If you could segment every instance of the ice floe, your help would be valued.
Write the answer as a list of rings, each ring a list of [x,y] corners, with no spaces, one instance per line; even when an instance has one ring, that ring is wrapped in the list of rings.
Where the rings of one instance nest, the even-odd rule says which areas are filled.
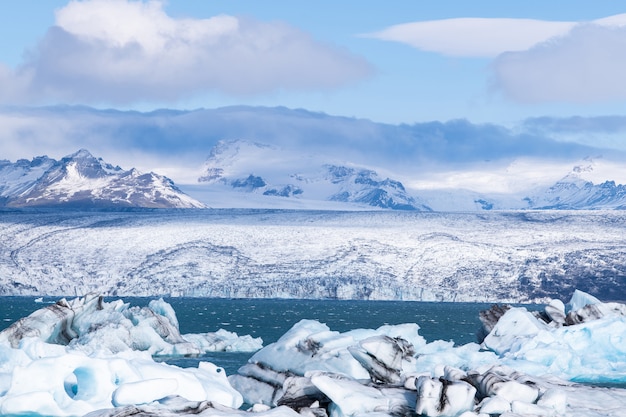
[[[16,322],[0,333],[0,415],[11,415],[33,413],[48,416],[81,416],[94,410],[148,403],[170,396],[180,396],[192,401],[207,401],[232,408],[239,408],[243,402],[242,395],[232,388],[223,369],[211,363],[201,361],[197,368],[179,368],[155,361],[152,356],[167,355],[198,355],[208,351],[223,350],[255,351],[262,346],[262,340],[223,331],[205,334],[181,335],[175,313],[169,304],[161,300],[153,300],[147,308],[131,307],[120,300],[106,304],[99,296],[89,296],[68,301],[64,299],[47,306]]]
[[[47,343],[63,345],[88,353],[101,352],[113,354],[124,351],[147,351],[151,356],[194,355],[217,351],[255,351],[262,347],[262,339],[242,336],[221,329],[214,333],[180,335],[177,317],[173,309],[164,299],[152,300],[147,307],[131,306],[121,300],[106,303],[101,296],[91,295],[71,300],[61,299],[57,303],[49,305],[16,322],[0,333],[0,344],[9,345],[15,348],[19,347],[22,341],[35,338]]]
[[[152,356],[164,354],[176,355],[205,350],[220,336],[179,335],[175,312],[161,299],[142,309],[127,307],[123,302],[107,303],[96,297],[61,302],[36,312],[0,333],[0,415],[35,413],[50,416],[87,416],[94,417],[199,415],[212,416],[304,417],[455,416],[484,416],[626,417],[626,305],[603,302],[577,291],[569,302],[551,301],[540,314],[518,307],[496,306],[480,315],[484,325],[482,342],[458,346],[442,340],[428,343],[420,334],[418,324],[383,326],[377,329],[357,329],[342,333],[331,330],[324,324],[310,320],[301,320],[275,342],[257,350],[237,373],[229,376],[219,366],[202,361],[197,368],[181,368],[154,361]],[[615,387],[597,386],[597,382],[615,384]],[[223,342],[220,347],[239,345]]]

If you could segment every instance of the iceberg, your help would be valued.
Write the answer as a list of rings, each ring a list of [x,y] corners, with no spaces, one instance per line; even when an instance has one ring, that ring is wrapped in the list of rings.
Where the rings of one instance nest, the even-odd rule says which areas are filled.
[[[66,345],[73,350],[79,350],[89,354],[99,352],[113,354],[125,351],[145,351],[154,356],[187,356],[219,351],[234,351],[253,352],[261,348],[263,343],[261,339],[238,335],[221,329],[214,333],[180,335],[179,324],[173,308],[162,299],[152,300],[147,307],[131,306],[121,300],[106,303],[102,296],[92,294],[71,300],[62,299],[19,320],[0,333],[0,345],[9,345],[16,349],[24,340],[35,338],[50,344]]]
[[[275,342],[258,349],[236,373],[228,376],[220,366],[202,361],[197,368],[181,368],[154,361],[154,356],[184,354],[212,349],[252,348],[244,336],[225,342],[231,335],[180,335],[174,309],[161,299],[142,309],[127,307],[123,302],[105,303],[99,296],[60,302],[36,312],[0,333],[0,415],[36,414],[48,416],[83,416],[96,417],[197,415],[206,417],[249,416],[251,412],[259,417],[331,417],[428,416],[461,417],[482,416],[625,417],[626,394],[626,305],[605,303],[578,291],[567,304],[554,299],[540,312],[531,312],[522,307],[497,306],[481,314],[484,325],[480,342],[456,346],[450,341],[427,342],[419,333],[419,325],[412,323],[338,332],[315,320],[301,320]]]
[[[320,407],[331,417],[353,417],[389,415],[460,416],[625,416],[626,388],[626,305],[605,303],[578,291],[567,306],[558,300],[548,303],[544,312],[536,313],[518,307],[498,306],[480,316],[485,317],[484,341],[459,346],[443,341],[426,342],[420,335],[418,324],[384,326],[375,330],[358,329],[343,333],[334,332],[320,322],[304,320],[296,324],[280,339],[255,353],[237,373],[229,377],[232,386],[243,394],[244,402],[272,407],[287,405],[307,416],[313,407]],[[612,383],[615,387],[601,387],[596,383]],[[571,317],[583,317],[578,322]]]
[[[198,368],[181,368],[154,361],[154,356],[200,355],[210,351],[256,351],[262,346],[262,340],[221,330],[215,333],[181,335],[174,310],[162,299],[151,301],[147,308],[131,307],[120,300],[108,303],[100,296],[91,295],[71,300],[62,299],[19,320],[0,333],[0,415],[37,414],[47,416],[80,416],[98,410],[146,404],[168,397],[179,396],[189,401],[205,401],[231,408],[239,408],[243,402],[242,395],[232,388],[223,369],[209,362],[199,362]]]

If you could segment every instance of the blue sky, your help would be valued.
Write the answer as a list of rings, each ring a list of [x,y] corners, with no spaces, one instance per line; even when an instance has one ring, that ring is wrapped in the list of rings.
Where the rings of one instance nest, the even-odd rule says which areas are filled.
[[[81,104],[102,108],[150,110],[156,108],[212,108],[237,104],[291,107],[389,123],[410,123],[465,118],[471,121],[513,125],[529,117],[551,117],[622,115],[626,106],[626,14],[626,6],[621,2],[602,0],[592,2],[571,0],[510,2],[496,1],[318,1],[312,2],[274,1],[215,1],[173,0],[161,3],[118,0],[64,1],[18,0],[3,2],[0,22],[0,104],[26,106],[53,104]]]

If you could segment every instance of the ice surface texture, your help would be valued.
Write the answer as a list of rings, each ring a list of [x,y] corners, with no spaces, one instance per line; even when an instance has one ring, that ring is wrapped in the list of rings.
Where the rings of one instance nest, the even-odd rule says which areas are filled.
[[[576,287],[603,299],[626,302],[626,212],[603,212],[445,213],[279,211],[255,210],[210,210],[206,211],[118,213],[75,212],[3,213],[0,218],[0,295],[58,295],[95,293],[119,296],[185,296],[243,298],[382,299],[387,300],[513,302],[545,301],[549,298],[568,300]]]
[[[288,405],[304,415],[310,415],[312,408],[335,417],[382,415],[471,416],[479,415],[540,416],[623,416],[626,402],[626,390],[594,387],[575,383],[600,381],[626,385],[626,304],[602,303],[587,294],[576,292],[566,312],[563,303],[553,302],[549,306],[563,306],[563,316],[577,315],[593,306],[598,314],[590,316],[578,323],[561,323],[550,320],[546,314],[534,314],[522,308],[510,308],[500,317],[481,345],[471,344],[456,347],[450,342],[437,341],[428,343],[418,334],[418,325],[384,326],[376,330],[354,330],[340,334],[315,321],[302,320],[276,342],[258,351],[238,373],[229,377],[231,384],[243,394],[245,403],[273,406]]]

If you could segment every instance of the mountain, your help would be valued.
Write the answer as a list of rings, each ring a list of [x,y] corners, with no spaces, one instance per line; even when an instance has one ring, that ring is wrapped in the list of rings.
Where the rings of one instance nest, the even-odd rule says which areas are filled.
[[[153,208],[199,208],[205,206],[179,190],[170,179],[152,172],[144,174],[134,169],[126,171],[118,166],[113,166],[93,156],[84,148],[77,152],[67,156],[58,161],[44,156],[35,158],[31,161],[19,160],[15,163],[0,161],[0,202],[7,207],[65,207],[88,208],[128,208],[132,207]]]
[[[179,188],[210,207],[357,209],[387,208],[442,211],[475,211],[546,208],[589,209],[616,209],[625,206],[620,196],[626,183],[626,153],[615,148],[609,150],[582,144],[597,136],[599,143],[610,143],[599,138],[607,133],[599,129],[607,123],[626,126],[626,117],[613,121],[542,119],[511,127],[485,123],[478,124],[463,120],[437,121],[395,125],[298,109],[239,106],[191,110],[161,110],[150,112],[104,110],[72,106],[54,106],[38,108],[0,108],[3,123],[2,144],[4,157],[32,157],[31,152],[69,152],[81,147],[96,148],[117,164],[135,167],[145,172],[155,169],[173,179]],[[585,157],[594,156],[594,175],[570,176],[573,167],[586,166]],[[29,167],[32,162],[49,163],[43,161],[24,161],[29,175],[38,176],[44,168]],[[9,185],[13,188],[30,183],[24,179]],[[624,130],[620,127],[612,134],[616,142]],[[340,180],[335,175],[342,170],[346,173]],[[208,163],[200,170],[208,156]]]
[[[496,165],[485,161],[483,169],[443,173],[450,178],[461,177],[457,185],[444,188],[441,184],[427,187],[419,180],[421,173],[415,170],[411,174],[401,170],[397,173],[387,164],[363,166],[335,156],[312,153],[305,153],[274,145],[243,140],[219,141],[212,149],[202,168],[202,174],[198,180],[201,185],[188,192],[201,198],[202,188],[213,191],[205,202],[223,207],[230,206],[219,201],[227,200],[231,207],[253,207],[241,205],[243,200],[260,208],[303,208],[294,206],[295,201],[309,209],[314,201],[320,204],[347,203],[344,207],[429,211],[471,211],[549,209],[585,210],[626,208],[626,186],[609,179],[622,169],[620,165],[598,158],[585,158],[576,162],[556,164],[540,160],[515,160],[506,165]],[[462,188],[463,182],[477,184],[476,189]]]
[[[585,177],[594,171],[593,161],[586,165],[577,165],[563,178],[537,195],[525,199],[531,208],[546,209],[564,209],[568,210],[577,209],[626,209],[626,185],[618,184],[612,180],[606,180],[596,184]]]
[[[430,211],[429,207],[417,198],[410,195],[401,182],[390,178],[383,178],[375,170],[315,154],[303,154],[276,146],[240,140],[234,141],[220,141],[211,151],[203,167],[203,174],[198,181],[207,185],[221,185],[224,193],[235,191],[242,194],[241,198],[252,193],[285,199],[309,199],[333,202],[351,203],[363,207],[370,207],[386,209]]]

